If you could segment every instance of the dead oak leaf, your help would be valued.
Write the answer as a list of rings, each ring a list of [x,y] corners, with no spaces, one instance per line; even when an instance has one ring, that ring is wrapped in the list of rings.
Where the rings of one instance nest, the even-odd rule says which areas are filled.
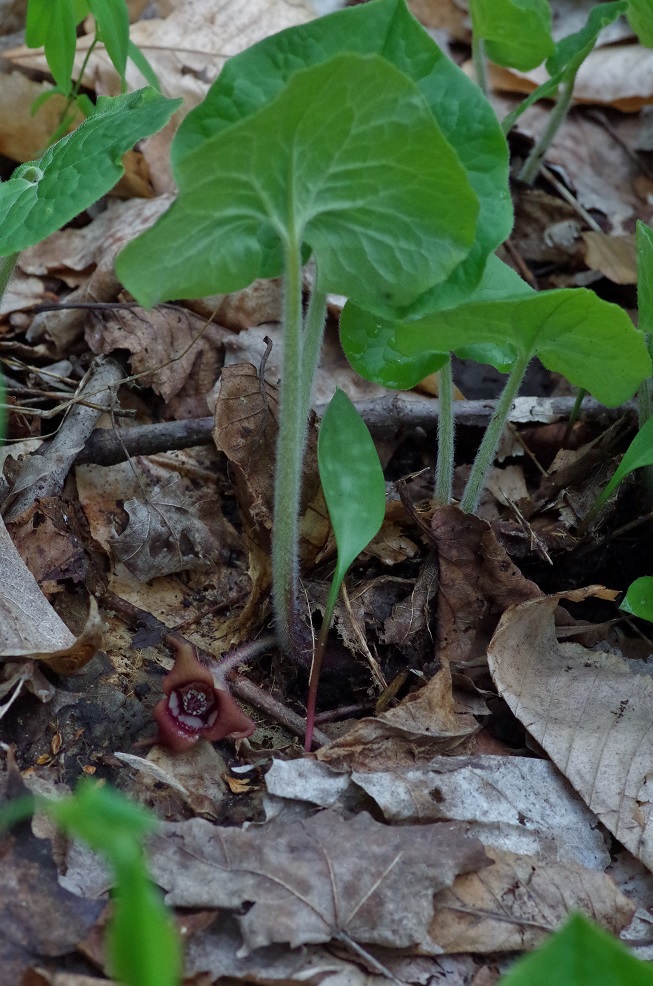
[[[237,918],[244,943],[245,952],[277,943],[286,943],[294,948],[305,944],[326,942],[336,938],[395,948],[428,948],[428,929],[433,919],[433,894],[452,884],[457,874],[474,871],[488,862],[480,844],[454,824],[390,827],[378,823],[365,813],[346,821],[329,809],[302,821],[272,822],[263,828],[243,830],[218,828],[199,818],[166,826],[151,842],[150,862],[155,880],[168,891],[168,902],[176,906],[219,908],[237,911],[247,905],[247,910]]]

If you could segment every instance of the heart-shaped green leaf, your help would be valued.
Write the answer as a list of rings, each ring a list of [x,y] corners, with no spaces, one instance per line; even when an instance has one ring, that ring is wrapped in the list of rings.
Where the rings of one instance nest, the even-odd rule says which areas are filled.
[[[151,89],[144,89],[127,95],[116,97],[100,97],[95,113],[75,130],[48,149],[39,160],[20,166],[9,180],[0,184],[0,256],[12,254],[38,242],[72,219],[113,187],[124,172],[122,156],[138,140],[154,133],[166,123],[182,101],[168,99]]]
[[[177,297],[193,297],[242,288],[257,277],[281,274],[287,250],[308,243],[317,259],[318,291],[344,293],[363,304],[391,310],[409,302],[431,285],[442,281],[471,249],[479,205],[454,151],[443,137],[415,84],[380,56],[343,55],[294,75],[276,99],[259,111],[209,139],[178,163],[176,174],[180,190],[178,199],[155,226],[125,248],[117,259],[117,272],[130,291],[145,305]]]
[[[529,359],[536,355],[549,370],[561,373],[573,384],[588,391],[608,406],[616,406],[630,398],[638,386],[651,372],[651,363],[642,333],[636,329],[623,309],[600,299],[591,291],[584,289],[561,289],[498,301],[476,302],[410,322],[395,322],[395,346],[403,357],[416,357],[428,352],[457,352],[467,346],[498,346],[502,355],[511,350],[522,358]]]
[[[484,40],[488,57],[499,65],[517,68],[522,71],[527,71],[541,64],[554,50],[554,43],[551,37],[551,13],[548,0],[469,0],[474,36]]]
[[[580,914],[574,914],[568,920],[564,927],[549,938],[541,948],[517,962],[500,982],[499,986],[585,986],[653,986],[653,969],[649,963],[636,959],[621,943]]]
[[[413,80],[424,96],[440,130],[457,153],[480,204],[474,245],[464,260],[455,266],[448,278],[400,312],[410,316],[461,304],[478,283],[488,256],[510,233],[513,217],[508,185],[508,150],[492,107],[475,84],[442,52],[408,10],[403,0],[372,0],[366,4],[350,8],[273,35],[228,61],[203,102],[183,120],[172,146],[173,167],[207,139],[253,114],[275,99],[296,71],[324,62],[343,52],[380,55]]]
[[[448,358],[448,354],[426,344],[422,350],[408,355],[399,350],[396,336],[397,322],[380,318],[348,302],[343,309],[340,322],[340,333],[342,345],[348,360],[361,376],[391,389],[407,390],[413,388],[428,375],[440,369]],[[468,301],[489,301],[522,295],[534,295],[532,289],[510,268],[495,256],[490,255],[482,280]],[[491,364],[504,372],[510,368],[514,355],[512,347],[485,344],[460,347],[458,355]]]
[[[637,579],[630,585],[624,598],[619,608],[623,611],[647,620],[653,623],[653,577],[649,576],[645,576]]]

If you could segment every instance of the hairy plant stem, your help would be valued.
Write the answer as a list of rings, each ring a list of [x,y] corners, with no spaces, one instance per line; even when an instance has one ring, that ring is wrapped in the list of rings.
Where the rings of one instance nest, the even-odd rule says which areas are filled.
[[[3,298],[17,261],[19,254],[17,252],[0,257],[0,303]],[[4,376],[0,370],[0,445],[3,444],[6,431],[7,408],[6,401],[6,389],[4,383]]]
[[[487,96],[488,88],[487,63],[484,40],[472,32],[472,57],[476,81],[483,94]]]
[[[494,414],[486,430],[476,455],[460,506],[465,513],[474,513],[477,509],[488,472],[492,464],[514,399],[517,394],[529,362],[529,356],[519,356],[516,360],[506,382],[504,389],[497,403]]]
[[[451,359],[449,358],[438,373],[438,388],[439,406],[437,435],[438,443],[435,478],[435,498],[440,505],[448,505],[451,501],[452,495],[454,460],[454,432],[453,389]]]
[[[326,604],[322,623],[315,647],[310,671],[307,701],[306,730],[305,737],[305,751],[310,752],[313,740],[317,693],[321,668],[323,661],[327,639],[342,582],[342,575],[336,567]]]
[[[577,69],[568,78],[564,79],[559,88],[557,101],[550,114],[546,127],[534,145],[518,176],[519,180],[529,185],[535,180],[542,160],[566,116],[571,104]]]
[[[295,236],[287,241],[284,286],[284,316],[283,381],[280,394],[279,429],[277,443],[272,552],[273,600],[276,630],[283,648],[291,656],[294,652],[292,628],[298,588],[298,520],[306,422],[302,412],[306,388],[302,379],[302,335],[303,331],[302,308],[302,271],[300,245]]]
[[[312,392],[321,352],[326,320],[326,294],[314,289],[311,294],[305,320],[302,356],[302,411],[304,421],[308,427],[308,418],[311,406]]]

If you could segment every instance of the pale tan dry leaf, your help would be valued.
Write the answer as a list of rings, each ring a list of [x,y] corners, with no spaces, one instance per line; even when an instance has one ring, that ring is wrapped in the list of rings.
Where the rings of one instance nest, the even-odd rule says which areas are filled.
[[[610,280],[618,284],[637,284],[637,260],[634,234],[611,236],[594,231],[586,231],[581,234],[586,247],[585,254],[585,261],[590,270],[597,270]]]
[[[594,652],[574,642],[559,643],[556,638],[553,614],[561,598],[578,601],[592,593],[594,588],[535,599],[506,611],[488,648],[489,665],[498,690],[515,715],[539,743],[608,830],[648,867],[653,870],[653,819],[651,787],[653,772],[653,730],[650,723],[653,703],[653,680],[643,667],[639,673],[615,652]]]
[[[46,303],[51,300],[50,296],[40,278],[26,276],[21,270],[16,267],[0,302],[0,316],[2,316],[23,310],[37,304]]]
[[[40,157],[57,127],[65,101],[63,97],[53,95],[32,117],[31,106],[35,99],[50,91],[52,86],[47,83],[34,81],[19,72],[3,71],[1,76],[2,80],[2,99],[0,103],[0,153],[10,159],[21,163]],[[82,123],[83,117],[79,112],[74,123]],[[9,53],[3,53],[3,58]]]
[[[150,861],[154,878],[168,893],[169,903],[185,907],[216,907],[238,912],[246,900],[251,907],[237,919],[245,946],[242,953],[277,943],[288,943],[293,949],[304,944],[325,942],[337,938],[394,948],[428,948],[427,930],[433,918],[433,894],[452,883],[458,873],[474,871],[485,865],[485,855],[477,840],[467,839],[455,824],[391,827],[377,823],[364,813],[346,821],[332,811],[324,811],[306,820],[288,823],[280,822],[245,831],[215,827],[200,819],[165,826],[150,844]]]
[[[63,582],[68,579],[79,586],[92,581],[88,557],[84,545],[84,532],[81,528],[74,505],[60,497],[42,497],[31,507],[21,513],[18,519],[6,522],[14,544],[27,566],[38,582],[43,592],[49,599],[61,591]]]
[[[134,770],[137,774],[138,787],[146,789],[157,789],[162,785],[169,787],[180,796],[180,800],[191,808],[194,813],[210,818],[217,818],[221,804],[226,797],[227,787],[221,776],[227,771],[227,765],[219,750],[205,739],[201,739],[189,749],[175,754],[161,745],[155,745],[145,758],[127,753],[117,752],[113,755]]]
[[[484,660],[487,645],[502,612],[514,603],[540,596],[542,591],[532,582],[526,579],[499,544],[489,524],[473,515],[464,513],[453,505],[436,509],[431,522],[432,537],[439,561],[437,651],[440,660],[460,664]]]
[[[215,317],[216,321],[235,332],[239,333],[243,330],[269,322],[280,322],[282,318],[282,282],[280,278],[257,279],[245,288],[228,295],[215,295],[188,301],[188,307],[204,318]],[[244,347],[239,354],[234,355],[230,362],[252,361],[255,357],[251,352],[246,351],[247,343],[245,338]],[[265,350],[265,345],[257,335],[256,342],[261,342],[261,352]],[[234,340],[234,346],[239,344]]]
[[[451,690],[451,678],[447,669],[443,668],[420,690],[408,696],[395,708],[387,711],[374,718],[364,718],[342,737],[317,751],[316,755],[319,761],[337,769],[355,769],[359,770],[392,769],[426,762],[436,755],[463,747],[465,742],[480,728],[473,716],[456,713]]]
[[[494,865],[478,872],[458,877],[453,886],[442,891],[436,896],[436,914],[430,929],[430,937],[446,951],[469,952],[521,951],[538,947],[549,933],[557,929],[571,913],[580,911],[615,935],[629,923],[636,906],[622,894],[608,876],[572,863],[540,863],[535,858],[492,849],[487,851]]]
[[[454,40],[466,43],[471,43],[471,22],[468,12],[462,4],[456,0],[408,0],[408,5],[415,17],[428,29],[445,31]]]
[[[86,341],[93,353],[108,355],[117,350],[125,350],[130,353],[129,363],[133,374],[143,374],[140,384],[150,387],[169,403],[175,397],[207,394],[214,386],[223,362],[223,352],[220,328],[179,307],[162,307],[149,311],[139,308],[88,313],[85,334]],[[196,416],[206,416],[209,407],[204,401],[203,413]]]

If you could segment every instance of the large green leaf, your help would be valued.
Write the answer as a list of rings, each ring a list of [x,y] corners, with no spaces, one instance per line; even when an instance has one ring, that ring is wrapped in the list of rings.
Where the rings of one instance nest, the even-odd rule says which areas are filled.
[[[396,333],[397,321],[383,319],[348,302],[343,309],[340,322],[340,333],[342,345],[349,362],[362,377],[392,389],[411,389],[428,375],[440,369],[450,355],[426,344],[422,350],[407,355],[399,350]],[[534,295],[532,289],[508,266],[492,255],[488,260],[481,282],[469,298],[469,302],[491,301],[524,295]],[[466,346],[460,348],[459,355],[492,364],[502,371],[508,370],[514,354],[504,346],[486,344],[482,346]]]
[[[499,65],[517,68],[522,71],[527,71],[541,64],[554,50],[554,43],[551,36],[551,14],[548,0],[469,0],[474,36],[484,41],[488,57]]]
[[[605,404],[614,407],[631,397],[639,384],[652,372],[643,334],[635,328],[623,309],[602,300],[583,288],[569,288],[556,291],[543,291],[496,301],[478,301],[413,321],[396,321],[392,327],[392,348],[387,345],[387,322],[379,334],[386,348],[387,364],[383,371],[386,377],[392,372],[392,351],[401,356],[400,371],[404,376],[403,386],[413,386],[425,367],[424,355],[452,352],[479,356],[505,372],[508,353],[531,358],[537,355],[548,369],[564,374],[570,382],[587,390]],[[369,361],[364,354],[364,340],[359,335],[371,336],[368,321],[362,331],[352,315],[347,316],[343,338],[345,352],[362,375],[385,383],[378,371],[380,343]],[[411,360],[417,362],[412,377],[408,370]],[[372,377],[369,370],[376,366],[376,375]]]
[[[457,157],[440,132],[416,85],[383,58],[348,54],[295,74],[275,100],[207,141],[177,163],[176,175],[180,191],[176,202],[155,226],[125,248],[117,259],[117,271],[127,288],[145,305],[176,297],[194,297],[241,288],[259,276],[274,276],[282,273],[286,248],[308,243],[317,260],[319,290],[346,294],[365,306],[377,305],[389,310],[409,302],[432,284],[443,281],[468,252],[474,239],[478,203]]]
[[[76,43],[76,9],[75,0],[29,0],[27,12],[25,42],[28,47],[44,47],[45,57],[51,73],[57,85],[64,93],[70,90]]]
[[[39,241],[65,224],[111,189],[124,172],[122,156],[138,140],[156,132],[167,122],[181,101],[168,99],[151,89],[144,89],[128,95],[116,97],[100,97],[95,113],[75,130],[48,149],[39,160],[20,166],[8,181],[0,184],[0,256],[15,253]]]
[[[206,140],[251,115],[275,99],[296,71],[322,63],[343,52],[381,55],[413,80],[424,96],[441,131],[457,153],[480,203],[475,242],[467,257],[455,267],[447,279],[408,307],[402,314],[419,314],[460,304],[479,281],[488,256],[511,232],[513,215],[508,186],[508,150],[492,108],[476,85],[442,52],[408,10],[403,0],[375,0],[272,35],[228,61],[203,102],[185,117],[174,140],[171,153],[174,166]]]
[[[653,967],[647,962],[641,961],[632,956],[622,944],[582,915],[576,914],[571,916],[563,928],[547,940],[541,948],[517,962],[505,977],[501,979],[499,986],[653,986]]]
[[[650,0],[628,0],[628,6],[627,17],[633,29],[638,36],[641,43],[649,47],[653,47],[653,7]]]

